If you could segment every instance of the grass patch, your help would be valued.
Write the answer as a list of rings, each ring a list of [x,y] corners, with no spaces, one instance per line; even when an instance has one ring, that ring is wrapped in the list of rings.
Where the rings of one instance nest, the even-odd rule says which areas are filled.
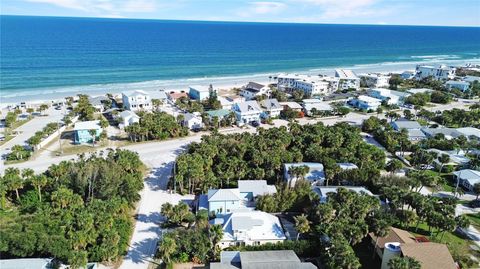
[[[16,136],[10,135],[6,135],[4,141],[0,141],[0,146],[4,145],[6,143],[10,140],[14,138]]]
[[[27,117],[28,118],[22,120],[18,120],[13,123],[12,122],[12,126],[8,127],[10,131],[11,131],[23,125],[33,119],[33,118],[34,117],[31,116]]]
[[[70,143],[70,144],[65,143],[64,145],[62,142],[62,148],[63,154],[60,155],[75,155],[83,153],[92,152],[96,151],[106,146],[107,146],[107,144],[103,142],[96,142],[94,147],[90,144],[85,144],[75,145]],[[55,151],[50,152],[55,156],[60,153],[59,150]]]
[[[466,215],[470,221],[472,226],[473,226],[478,230],[480,230],[480,213],[476,213],[478,214],[468,214]]]

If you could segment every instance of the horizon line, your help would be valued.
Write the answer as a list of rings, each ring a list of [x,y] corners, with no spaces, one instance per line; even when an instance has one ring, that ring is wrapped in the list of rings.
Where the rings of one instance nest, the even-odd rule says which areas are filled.
[[[53,18],[67,18],[88,19],[111,20],[133,20],[156,21],[181,22],[201,22],[218,23],[261,24],[283,24],[316,25],[341,25],[364,26],[398,26],[421,27],[445,27],[468,28],[480,28],[480,25],[439,25],[417,24],[392,24],[376,23],[349,23],[307,22],[285,22],[263,21],[252,21],[220,20],[210,20],[188,19],[170,19],[148,18],[138,18],[116,17],[106,17],[72,16],[46,15],[37,15],[15,14],[0,14],[0,17],[6,16],[17,17],[30,17]]]

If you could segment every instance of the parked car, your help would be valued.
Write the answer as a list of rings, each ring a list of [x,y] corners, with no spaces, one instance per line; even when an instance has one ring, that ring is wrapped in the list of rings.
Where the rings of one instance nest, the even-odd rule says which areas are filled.
[[[251,122],[251,124],[253,127],[257,127],[261,124],[260,123],[256,121],[252,121],[254,122]]]

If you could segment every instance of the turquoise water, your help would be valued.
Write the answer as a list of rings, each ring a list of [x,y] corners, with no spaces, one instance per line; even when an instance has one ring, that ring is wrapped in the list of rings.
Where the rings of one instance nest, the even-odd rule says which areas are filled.
[[[200,81],[205,78],[239,76],[249,74],[259,74],[295,70],[312,70],[340,66],[347,66],[402,62],[457,61],[467,61],[480,58],[480,28],[346,25],[208,22],[74,18],[9,16],[0,16],[1,30],[1,81],[0,90],[3,97],[19,96],[51,91],[77,91],[85,87],[137,82],[183,80]]]

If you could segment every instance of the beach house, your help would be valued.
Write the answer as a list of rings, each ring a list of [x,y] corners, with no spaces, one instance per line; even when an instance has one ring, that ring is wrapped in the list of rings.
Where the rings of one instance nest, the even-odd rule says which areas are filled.
[[[363,82],[367,87],[372,88],[388,88],[389,86],[389,81],[391,76],[377,73],[367,73],[369,74],[364,74],[360,75],[360,77]]]
[[[464,92],[468,91],[470,88],[470,83],[465,81],[460,81],[450,80],[446,82],[445,85],[448,90],[451,90],[456,89],[461,91]]]
[[[195,86],[190,86],[189,89],[189,95],[191,99],[202,101],[208,99],[210,95],[210,92],[215,93],[217,93],[217,90],[214,89],[212,85],[208,86],[197,85]]]
[[[263,113],[260,115],[264,118],[276,118],[280,116],[280,112],[284,109],[283,108],[279,103],[277,99],[267,99],[260,101],[261,108],[263,109]]]
[[[327,95],[337,90],[339,83],[339,78],[327,76],[316,76],[296,74],[286,74],[284,73],[277,76],[277,85],[279,89],[289,92],[293,90],[299,90],[303,91],[306,96],[321,95]]]
[[[408,139],[411,141],[418,141],[422,140],[426,138],[426,136],[421,130],[422,126],[416,121],[404,120],[399,120],[392,122],[391,125],[393,129],[399,132],[403,129],[407,130],[408,134]]]
[[[260,116],[263,111],[261,109],[257,102],[253,100],[249,101],[233,104],[232,109],[236,116],[237,122],[239,124],[247,124],[253,122],[260,122]]]
[[[136,123],[140,121],[140,117],[132,111],[126,110],[120,113],[119,112],[120,123],[121,127],[126,127],[134,123]]]
[[[309,262],[302,262],[298,257],[293,250],[266,250],[262,251],[222,251],[220,254],[220,262],[212,262],[209,266],[210,269],[258,269],[262,268],[267,269],[267,268],[290,269],[318,269],[315,265]]]
[[[306,115],[311,116],[317,115],[322,113],[326,113],[328,114],[332,112],[333,111],[333,107],[328,103],[322,101],[318,99],[303,99],[302,102],[302,106],[304,111]]]
[[[358,90],[360,87],[360,79],[352,70],[340,69],[336,69],[335,72],[335,77],[339,78],[339,89],[343,90],[347,90],[351,89]]]
[[[222,225],[223,231],[223,237],[217,245],[222,249],[232,246],[245,246],[262,245],[268,243],[272,243],[274,244],[286,240],[286,237],[278,217],[265,212],[248,209],[243,210],[237,210],[214,219],[210,221],[210,224]]]
[[[465,188],[470,191],[473,191],[473,187],[476,183],[480,183],[480,171],[469,169],[463,169],[465,170],[461,170],[453,172],[454,177],[455,176],[457,183],[458,181],[459,186],[463,186]]]
[[[238,188],[222,189],[210,189],[207,194],[200,195],[198,199],[198,210],[207,210],[210,215],[221,215],[229,213],[237,209],[246,208],[254,208],[256,199],[259,195],[271,195],[276,193],[276,189],[275,185],[268,185],[265,180],[238,180]]]
[[[240,96],[244,97],[246,100],[250,100],[254,99],[258,96],[265,95],[269,96],[270,94],[270,89],[268,86],[261,84],[253,82],[249,82],[247,85],[242,88],[240,92]]]
[[[75,123],[74,128],[74,143],[77,144],[92,143],[93,139],[93,135],[90,132],[90,130],[95,130],[95,134],[96,140],[98,139],[102,131],[99,120],[95,120],[93,121],[89,121],[79,122]]]
[[[480,129],[473,127],[464,127],[462,128],[457,128],[456,131],[463,135],[469,140],[479,140],[480,142]]]
[[[312,190],[319,196],[321,204],[322,203],[326,203],[328,198],[328,193],[337,193],[338,189],[340,188],[344,188],[350,191],[357,192],[355,193],[361,194],[365,194],[371,196],[375,196],[369,190],[364,187],[358,186],[315,186]]]
[[[411,94],[410,93],[397,91],[381,88],[373,88],[368,91],[368,95],[371,97],[385,101],[390,105],[399,105],[403,103],[406,97],[410,96]]]
[[[136,90],[136,91],[126,93],[122,93],[122,97],[123,105],[124,109],[132,111],[148,111],[152,110],[152,104],[150,95],[144,91],[140,90]]]
[[[446,244],[430,242],[427,238],[422,236],[416,237],[411,234],[407,231],[393,227],[391,227],[386,236],[377,238],[374,233],[368,233],[375,252],[382,261],[381,269],[391,268],[387,265],[391,259],[399,256],[402,257],[410,257],[418,261],[421,265],[421,269],[457,269],[454,259],[450,253]]]
[[[426,128],[421,128],[421,131],[425,134],[427,138],[432,138],[438,135],[441,135],[445,137],[445,139],[450,140],[461,136],[464,135],[456,130],[457,129],[451,128],[446,128],[442,127],[436,128],[428,128],[424,127]]]
[[[416,68],[415,77],[418,81],[419,80],[426,78],[431,77],[436,80],[447,80],[452,79],[455,77],[456,69],[455,67],[451,67],[444,65],[433,66],[429,65],[417,65]]]
[[[319,163],[305,162],[299,163],[285,163],[284,166],[284,176],[283,174],[284,179],[288,184],[291,187],[295,186],[296,182],[302,177],[302,175],[295,173],[292,168],[297,167],[306,167],[307,171],[305,175],[303,175],[303,179],[309,181],[313,185],[323,185],[325,178],[324,168],[323,164]]]
[[[167,94],[168,99],[172,102],[175,103],[178,99],[185,98],[189,98],[189,95],[185,92],[184,91],[178,92],[171,91],[171,92]]]
[[[186,113],[184,114],[184,118],[182,122],[182,126],[186,127],[191,130],[198,130],[203,128],[203,122],[202,118],[199,114],[198,112],[194,113]]]
[[[352,106],[362,110],[375,110],[379,107],[381,106],[381,100],[379,99],[364,95],[361,95],[356,98],[349,100],[348,103]]]

